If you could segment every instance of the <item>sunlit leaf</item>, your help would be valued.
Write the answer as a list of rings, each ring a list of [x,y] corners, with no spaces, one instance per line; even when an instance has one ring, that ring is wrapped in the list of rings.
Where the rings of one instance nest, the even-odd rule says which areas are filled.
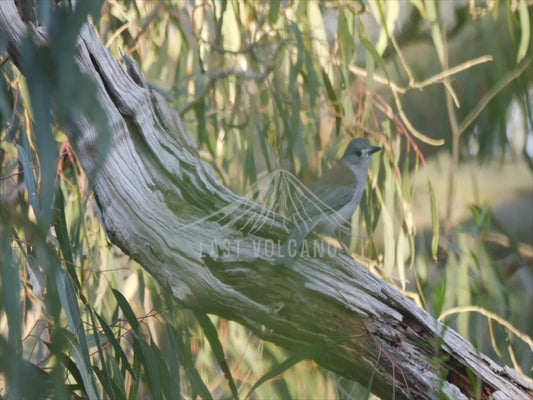
[[[517,64],[527,55],[528,49],[531,51],[529,44],[530,44],[530,19],[528,7],[526,0],[519,0],[519,6],[518,10],[519,12],[521,33],[520,36],[520,41],[517,56]]]

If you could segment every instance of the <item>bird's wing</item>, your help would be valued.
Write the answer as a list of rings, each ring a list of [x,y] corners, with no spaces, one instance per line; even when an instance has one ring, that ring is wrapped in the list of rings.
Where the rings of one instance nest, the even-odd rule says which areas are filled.
[[[353,198],[357,188],[357,178],[353,171],[341,162],[329,170],[313,185],[308,193],[304,194],[300,206],[293,215],[293,220],[297,226],[290,233],[288,238],[281,248],[280,253],[281,257],[277,260],[277,264],[286,264],[292,259],[291,252],[297,251],[300,247],[303,241],[315,228],[319,224],[325,215],[331,218],[336,218],[331,215],[331,210],[338,211],[348,204]]]
[[[312,190],[312,192],[320,201],[320,202],[316,199],[312,199],[316,206],[324,209],[327,205],[327,208],[337,211],[350,202],[353,197],[355,192],[356,186],[355,184],[347,186],[339,186],[327,188],[321,188],[318,190]]]
[[[313,195],[309,194],[302,202],[302,211],[309,213],[311,217],[318,213],[330,210],[338,211],[344,206],[351,201],[355,192],[357,185],[357,178],[353,171],[343,163],[340,162],[328,171],[312,186],[310,190]]]

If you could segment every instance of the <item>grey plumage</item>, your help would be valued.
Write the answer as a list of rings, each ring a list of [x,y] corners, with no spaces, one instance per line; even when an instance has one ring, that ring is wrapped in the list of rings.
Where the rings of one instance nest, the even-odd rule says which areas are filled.
[[[333,235],[343,225],[350,221],[351,217],[357,208],[363,195],[368,177],[368,172],[371,165],[371,155],[380,150],[382,147],[372,146],[368,140],[363,138],[358,138],[350,142],[342,158],[332,168],[325,172],[311,188],[307,196],[302,199],[300,208],[293,213],[292,218],[297,226],[291,232],[288,239],[281,248],[281,257],[278,263],[285,263],[290,260],[290,248],[298,250],[306,237],[314,230],[329,235]]]

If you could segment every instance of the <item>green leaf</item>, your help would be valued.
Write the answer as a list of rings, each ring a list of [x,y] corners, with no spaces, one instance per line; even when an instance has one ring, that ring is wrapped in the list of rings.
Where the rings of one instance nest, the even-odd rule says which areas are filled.
[[[134,352],[134,357],[133,368],[135,372],[135,376],[140,377],[137,379],[133,380],[130,386],[128,394],[128,400],[137,400],[142,381],[140,378],[142,376],[142,361],[140,357]]]
[[[56,272],[56,281],[59,298],[66,314],[69,327],[72,333],[76,334],[77,340],[71,339],[71,349],[82,378],[87,395],[91,400],[100,398],[99,392],[92,371],[87,341],[84,328],[82,323],[76,290],[69,276],[64,270],[59,268]]]
[[[102,317],[96,312],[96,316],[107,338],[115,351],[116,356],[122,361],[122,365],[130,372],[134,380],[138,379],[129,361],[120,344],[117,340],[111,329],[103,317]]]
[[[113,377],[105,361],[105,355],[100,340],[100,334],[96,330],[96,320],[94,317],[93,311],[89,308],[89,313],[91,320],[91,324],[94,328],[95,333],[88,338],[88,342],[94,341],[98,351],[101,361],[102,368],[101,370],[95,367],[93,369],[103,387],[105,393],[109,394],[114,400],[118,396],[123,399],[126,400],[125,388],[123,387],[123,378],[119,381],[122,385],[118,386]],[[105,335],[101,335],[104,340],[106,339]]]
[[[390,84],[390,77],[387,70],[385,63],[383,59],[377,50],[369,39],[365,36],[360,34],[359,38],[360,38],[361,42],[370,54],[374,60],[379,65],[386,76],[388,80]]]
[[[73,286],[69,277],[63,269],[57,269],[56,274],[58,292],[61,302],[66,314],[69,328],[75,335],[80,329],[83,330],[81,319],[81,313],[79,308],[76,290]]]
[[[395,244],[396,242],[394,226],[395,204],[396,188],[393,174],[387,174],[384,183],[384,190],[382,210],[383,234],[384,246],[383,255],[384,253],[383,262],[384,268],[383,273],[386,278],[392,276],[395,264]]]
[[[127,398],[125,392],[117,380],[113,380],[110,376],[108,376],[105,370],[101,370],[97,368],[94,368],[94,371],[100,382],[102,386],[104,393],[112,399],[117,400],[126,400]]]
[[[231,51],[238,51],[241,47],[241,38],[240,25],[237,17],[235,8],[239,9],[236,2],[223,2],[218,4],[224,4],[223,8],[226,8],[222,12],[222,16],[221,20],[222,24],[220,33],[224,40],[224,47]]]
[[[162,394],[166,399],[175,399],[171,395],[172,388],[171,381],[175,379],[170,373],[166,361],[166,353],[164,357],[160,349],[152,340],[150,347],[157,363],[160,379],[160,383]]]
[[[9,387],[10,398],[32,399],[32,400],[49,399],[53,390],[53,383],[52,376],[44,370],[36,365],[25,360],[16,352],[13,344],[0,335],[0,372],[4,380],[3,384],[8,383]],[[22,377],[24,379],[14,379],[14,373],[18,374],[18,378]]]
[[[400,7],[399,2],[393,1],[387,1],[377,0],[369,3],[375,18],[381,22],[380,25],[381,29],[375,46],[374,46],[380,55],[385,51],[387,44],[391,41],[390,32],[393,31],[395,22],[397,21],[400,13]]]
[[[0,229],[0,316],[2,320],[7,316],[7,326],[2,322],[4,326],[2,335],[7,335],[6,350],[10,354],[4,354],[0,346],[0,359],[7,358],[5,366],[6,371],[14,387],[18,387],[24,380],[20,370],[22,361],[20,355],[22,344],[22,336],[23,316],[22,301],[21,297],[22,289],[19,265],[14,256],[11,246],[11,242],[12,236],[8,233],[12,230],[10,217],[5,215],[7,210],[0,206],[0,219],[1,217]],[[5,332],[7,327],[9,331]],[[4,367],[0,367],[3,371]]]
[[[6,88],[10,85],[7,80],[5,74],[0,74],[0,126],[5,127],[7,126],[7,121],[10,121],[11,129],[17,129],[19,119],[13,111],[13,98],[10,91]],[[0,51],[2,54],[6,54],[7,46],[7,39],[4,35],[0,39]],[[15,116],[12,120],[9,116]]]
[[[249,391],[245,398],[246,399],[261,385],[269,380],[274,378],[282,374],[295,365],[299,363],[304,360],[312,359],[323,353],[327,350],[325,346],[321,344],[316,344],[307,347],[290,357],[262,376],[252,387]]]
[[[128,322],[137,334],[141,334],[140,329],[140,324],[137,318],[130,305],[124,296],[116,289],[111,289],[117,301],[119,306]]]
[[[127,399],[125,384],[125,376],[123,372],[120,368],[118,361],[113,357],[109,357],[109,362],[111,366],[113,373],[113,380],[115,383],[114,388],[118,390],[122,394],[123,394],[125,399]],[[134,381],[137,378],[133,377]]]
[[[252,130],[249,130],[250,133],[247,141],[246,142],[246,150],[244,166],[245,166],[244,171],[244,180],[245,184],[247,183],[254,184],[257,180],[257,174],[255,158],[254,143],[254,133],[252,133]]]
[[[440,316],[442,312],[443,308],[445,304],[447,291],[447,281],[446,276],[447,275],[443,274],[442,278],[436,282],[435,287],[433,291],[433,299],[434,297],[433,306],[433,315]]]
[[[440,225],[438,208],[438,204],[434,189],[432,183],[428,178],[428,183],[430,195],[431,209],[432,227],[433,231],[432,244],[431,248],[432,250],[432,256],[435,261],[438,261],[439,238],[440,232]]]
[[[39,265],[38,261],[31,255],[26,254],[26,258],[27,264],[31,271],[31,272],[36,280],[37,285],[33,284],[33,289],[34,293],[43,293],[45,289],[46,284],[45,279]],[[20,241],[19,244],[20,247]]]
[[[330,76],[330,80],[334,80],[334,76],[332,72],[332,66],[330,50],[324,22],[324,17],[320,9],[318,2],[314,1],[307,1],[307,19],[309,24],[309,28],[312,32],[311,38],[312,46],[312,51],[314,55],[314,60],[324,72]]]
[[[201,376],[194,366],[194,363],[190,349],[177,333],[175,327],[170,328],[170,325],[168,330],[169,334],[169,337],[180,362],[183,367],[193,389],[197,393],[205,400],[213,400],[208,388],[203,381]]]
[[[519,63],[526,55],[529,48],[530,38],[530,21],[527,3],[526,4],[526,0],[519,0],[519,13],[521,32],[520,40],[517,55],[517,63]]]
[[[431,34],[441,65],[444,65],[446,50],[444,37],[441,29],[440,20],[438,13],[438,5],[436,0],[426,0],[425,3],[428,21],[431,27]]]
[[[27,191],[28,189],[28,194],[30,202],[36,215],[40,215],[40,204],[39,199],[37,193],[37,187],[33,170],[33,166],[31,160],[30,153],[31,155],[31,149],[27,138],[27,134],[25,129],[23,129],[22,139],[23,143],[23,146],[17,145],[19,159],[22,165],[23,170],[24,174],[24,180]]]
[[[339,18],[337,32],[339,45],[342,45],[342,53],[341,53],[344,57],[343,62],[348,65],[352,62],[355,57],[357,53],[357,48],[354,41],[354,33],[355,19],[353,14],[348,7],[339,11]]]
[[[268,173],[273,171],[272,163],[269,154],[268,147],[268,130],[269,126],[268,123],[264,124],[262,122],[262,118],[258,117],[256,122],[259,139],[260,146],[263,157],[265,161]]]
[[[53,121],[52,112],[53,102],[51,97],[55,87],[54,76],[54,66],[52,54],[49,48],[37,46],[30,37],[26,37],[23,42],[21,52],[22,71],[26,79],[33,111],[33,125],[35,141],[38,153],[40,170],[39,203],[40,209],[35,213],[42,228],[47,229],[51,222],[53,217],[52,209],[55,192],[57,162],[59,155],[56,142],[51,129]]]
[[[152,398],[157,399],[161,399],[161,377],[157,359],[152,348],[148,344],[148,343],[141,338],[133,336],[133,346],[135,350],[135,356],[141,360],[147,379],[148,386],[150,389]]]
[[[325,70],[322,70],[322,76],[323,80],[326,90],[328,96],[335,110],[336,120],[336,134],[339,135],[342,124],[342,119],[345,113],[339,100],[337,96],[337,93],[332,84]]]
[[[66,224],[65,209],[65,205],[63,193],[59,185],[58,184],[56,194],[56,209],[54,222],[54,226],[58,242],[65,261],[66,268],[77,290],[81,290],[81,283],[79,282],[75,267],[74,266],[74,261],[72,253],[72,249],[68,234],[68,230]]]
[[[269,2],[270,6],[268,17],[269,23],[273,24],[277,21],[280,16],[279,12],[281,3],[281,0],[272,0]]]
[[[179,400],[183,397],[181,396],[180,373],[180,364],[178,358],[178,351],[174,343],[171,339],[172,331],[173,327],[169,324],[166,324],[166,329],[168,341],[169,346],[171,351],[169,351],[166,357],[167,361],[169,365],[170,373],[173,378],[170,383],[171,383],[170,390],[170,398]]]
[[[218,333],[216,328],[209,317],[205,314],[195,311],[194,313],[197,320],[203,330],[205,335],[209,342],[212,350],[227,380],[234,398],[239,399],[238,391],[226,360],[222,345],[219,339]]]

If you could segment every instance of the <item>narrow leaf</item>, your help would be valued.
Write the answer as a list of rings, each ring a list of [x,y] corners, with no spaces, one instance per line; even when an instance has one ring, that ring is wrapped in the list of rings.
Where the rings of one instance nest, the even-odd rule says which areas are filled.
[[[195,316],[203,330],[205,335],[209,342],[215,356],[221,368],[222,369],[230,387],[232,394],[235,399],[239,399],[238,391],[226,360],[222,345],[219,339],[218,333],[216,328],[209,317],[205,314],[198,312],[194,312]]]
[[[529,48],[530,36],[530,21],[529,16],[528,7],[525,0],[519,0],[519,15],[520,21],[521,33],[518,51],[517,56],[517,63],[519,63],[526,55]]]
[[[140,324],[136,316],[126,298],[116,289],[111,289],[117,301],[119,306],[128,322],[133,329],[136,333],[140,333]]]
[[[58,242],[65,261],[66,268],[74,284],[79,291],[81,287],[74,265],[74,261],[72,253],[72,249],[68,233],[66,222],[64,197],[63,192],[58,184],[56,194],[56,209],[54,222],[54,226]]]
[[[186,373],[192,388],[197,393],[205,400],[213,400],[208,388],[203,381],[199,373],[195,368],[190,349],[186,345],[180,336],[176,332],[175,326],[168,330],[170,339],[171,339],[173,346],[177,351],[178,358]]]
[[[73,338],[71,341],[71,351],[75,359],[81,374],[85,389],[90,400],[100,398],[99,391],[96,384],[92,370],[86,336],[83,328],[76,290],[68,274],[62,269],[58,269],[56,273],[56,279],[58,294],[62,305],[64,309],[71,332],[75,334],[77,338],[77,343]]]
[[[133,335],[133,345],[135,350],[136,356],[140,357],[151,393],[151,397],[155,399],[161,399],[161,376],[156,357],[151,347],[141,338],[141,339]]]
[[[120,344],[115,337],[111,329],[104,319],[100,315],[96,313],[96,316],[107,338],[115,351],[116,356],[122,361],[122,365],[130,372],[134,380],[137,379],[136,375],[125,354]]]
[[[246,396],[245,399],[249,397],[258,387],[269,380],[278,376],[282,374],[293,366],[304,360],[312,359],[326,351],[325,345],[317,344],[305,348],[301,351],[288,358],[277,366],[262,376],[252,387]]]
[[[361,42],[376,62],[379,65],[386,76],[388,81],[390,82],[390,77],[387,70],[385,63],[383,59],[377,50],[369,39],[362,35],[358,36],[360,37]]]
[[[433,231],[432,246],[432,256],[435,261],[438,261],[439,236],[439,225],[438,205],[436,196],[432,185],[430,180],[428,178],[428,183],[430,194],[431,207],[432,227]]]
[[[35,214],[39,216],[40,210],[40,205],[39,200],[37,194],[37,188],[33,171],[33,167],[31,161],[30,155],[31,150],[28,145],[23,147],[17,144],[19,158],[20,162],[21,162],[24,174],[24,181],[26,188],[28,192],[30,203],[32,206]],[[22,137],[25,138],[27,134],[23,134]],[[27,138],[26,140],[22,140],[27,143]]]

